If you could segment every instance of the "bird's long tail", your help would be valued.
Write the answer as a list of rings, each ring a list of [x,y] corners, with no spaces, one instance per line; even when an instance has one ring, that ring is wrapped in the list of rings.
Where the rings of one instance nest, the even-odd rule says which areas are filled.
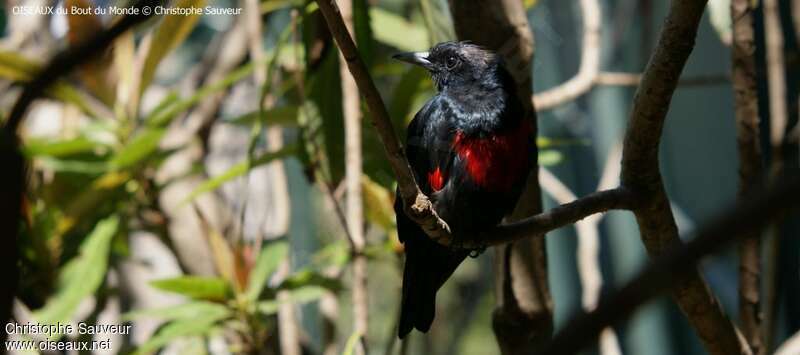
[[[403,276],[401,310],[398,333],[399,337],[403,338],[414,328],[425,333],[429,330],[435,315],[435,300],[436,292],[451,275],[468,254],[463,251],[455,251],[431,241],[420,228],[410,235],[403,236],[406,254],[404,272]]]

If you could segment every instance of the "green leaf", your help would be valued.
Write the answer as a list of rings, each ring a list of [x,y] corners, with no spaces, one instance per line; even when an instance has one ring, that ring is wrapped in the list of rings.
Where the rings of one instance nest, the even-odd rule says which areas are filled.
[[[126,168],[136,164],[149,157],[158,149],[158,145],[166,130],[159,128],[146,128],[131,139],[109,162],[110,168],[118,170]]]
[[[191,96],[185,99],[179,99],[176,94],[169,95],[160,103],[158,107],[151,112],[145,120],[149,126],[162,127],[166,125],[178,114],[190,108],[200,101],[211,95],[226,89],[238,82],[248,77],[252,72],[258,63],[250,62],[230,72],[222,79],[216,82],[204,86],[198,90]]]
[[[299,305],[315,301],[322,297],[325,293],[330,292],[321,286],[311,286],[306,286],[288,291],[288,297],[284,300],[278,300],[276,299],[258,302],[257,307],[258,311],[264,315],[271,315],[277,313],[279,306],[283,303],[291,303]]]
[[[71,139],[53,141],[52,139],[35,138],[26,140],[22,149],[25,154],[29,157],[43,156],[56,157],[61,157],[81,153],[90,152],[95,149],[96,143],[83,136]]]
[[[108,164],[103,161],[93,161],[71,160],[67,160],[48,157],[43,157],[38,160],[42,165],[44,167],[52,170],[56,172],[62,172],[83,174],[94,175],[101,174],[108,171]]]
[[[165,15],[163,20],[153,34],[149,49],[142,69],[140,87],[140,92],[143,92],[148,87],[154,76],[159,63],[164,58],[187,38],[201,16],[193,13],[190,15],[184,15],[180,14],[172,15]],[[176,8],[201,8],[207,3],[203,0],[180,0],[173,6]]]
[[[539,165],[547,167],[547,166],[551,166],[555,165],[559,163],[563,160],[563,155],[559,151],[553,150],[540,150],[538,157]]]
[[[366,175],[362,175],[361,183],[362,185],[364,209],[367,220],[381,227],[389,235],[390,239],[394,239],[396,233],[396,229],[392,195],[388,189],[373,181]]]
[[[289,290],[293,290],[309,286],[316,286],[324,288],[335,293],[340,291],[343,287],[341,281],[338,279],[325,276],[317,272],[307,269],[299,271],[292,274],[284,280],[278,288],[282,290],[288,289]]]
[[[288,243],[281,241],[267,244],[261,251],[257,259],[254,267],[249,276],[248,286],[246,292],[247,297],[251,300],[256,300],[262,291],[266,284],[270,275],[275,271],[282,261],[288,257],[289,249]]]
[[[182,203],[187,203],[199,196],[205,193],[215,190],[225,183],[247,173],[251,170],[259,166],[270,162],[276,159],[281,159],[296,154],[298,149],[296,145],[288,145],[277,151],[264,153],[252,161],[246,159],[230,168],[225,172],[206,181],[193,190],[189,195]]]
[[[118,216],[111,216],[97,223],[93,230],[82,243],[79,250],[79,255],[66,263],[62,269],[57,282],[56,291],[47,301],[43,307],[34,313],[34,317],[40,324],[49,324],[64,323],[70,321],[81,301],[95,293],[103,282],[108,265],[109,252],[112,239],[117,232],[120,222]],[[51,340],[59,338],[62,334],[52,334]]]
[[[418,51],[427,49],[429,43],[427,33],[424,28],[414,23],[408,21],[404,18],[400,16],[383,9],[374,6],[369,10],[369,14],[375,39],[383,43],[405,51]]]
[[[150,283],[152,286],[161,290],[180,294],[195,299],[218,301],[226,300],[231,294],[229,285],[224,279],[213,277],[183,276],[174,278],[153,281]]]
[[[153,336],[140,346],[137,349],[133,354],[145,354],[153,352],[168,344],[176,339],[189,336],[198,336],[207,334],[215,330],[215,324],[229,316],[226,314],[205,314],[198,317],[187,319],[182,319],[171,322],[165,325],[158,330],[154,336]]]
[[[25,83],[31,80],[41,69],[41,64],[27,58],[17,53],[5,51],[0,51],[0,78],[4,78],[19,83]],[[91,117],[97,117],[78,90],[73,87],[62,82],[57,82],[46,91],[49,95],[63,102],[72,104]]]
[[[126,313],[121,316],[123,322],[146,318],[165,320],[173,320],[180,319],[195,318],[211,314],[221,316],[229,316],[231,313],[227,307],[219,304],[203,301],[193,301],[188,303],[160,308],[137,310]]]
[[[342,354],[345,355],[352,355],[355,353],[355,349],[358,342],[362,335],[360,332],[356,331],[351,334],[348,338],[345,344],[345,346]]]
[[[344,177],[344,117],[342,103],[342,92],[338,54],[334,51],[328,51],[321,63],[310,76],[309,91],[304,105],[298,118],[307,144],[306,148],[310,158],[319,166],[320,179],[336,184]]]

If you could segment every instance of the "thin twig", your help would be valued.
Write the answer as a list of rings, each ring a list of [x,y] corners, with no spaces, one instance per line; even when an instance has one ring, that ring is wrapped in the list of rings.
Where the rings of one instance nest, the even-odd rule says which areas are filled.
[[[757,85],[757,76],[755,62],[755,33],[753,25],[753,10],[750,0],[732,0],[731,5],[731,16],[733,23],[732,44],[732,80],[734,92],[738,150],[740,163],[739,174],[740,179],[739,198],[744,199],[760,188],[759,184],[764,179],[759,134],[759,119]],[[760,230],[752,235],[745,236],[739,246],[739,313],[743,334],[755,355],[762,354],[766,351],[761,328],[762,315],[760,306],[761,242],[759,236]]]
[[[752,200],[742,202],[709,224],[699,229],[695,236],[685,245],[675,244],[650,263],[639,275],[610,297],[603,300],[595,311],[575,317],[553,338],[552,342],[541,350],[540,354],[574,354],[592,343],[601,330],[631,316],[634,311],[649,300],[665,292],[677,282],[681,282],[696,272],[696,265],[703,257],[718,251],[742,236],[764,227],[775,216],[790,209],[800,207],[800,200],[794,198],[800,194],[800,177],[794,177],[781,182],[774,188],[764,193],[755,195]]]
[[[788,339],[783,342],[783,344],[778,347],[774,354],[775,355],[793,355],[800,354],[800,332],[797,332]]]
[[[578,272],[580,277],[582,293],[582,305],[584,310],[588,312],[596,308],[602,288],[603,282],[599,260],[599,225],[602,215],[596,214],[575,223],[575,227],[578,238],[577,256]],[[566,203],[576,198],[572,191],[547,169],[539,168],[539,179],[543,190],[559,203]],[[616,334],[612,327],[607,327],[600,334],[599,348],[602,355],[618,355],[622,354]],[[618,161],[609,156],[609,165],[619,165]]]
[[[583,23],[583,35],[581,53],[581,64],[578,72],[574,77],[555,87],[535,94],[532,99],[535,107],[540,111],[549,109],[574,100],[590,90],[595,83],[600,69],[601,31],[602,14],[600,5],[598,0],[580,0],[580,4]]]
[[[608,72],[600,72],[595,79],[595,84],[599,85],[614,86],[638,86],[641,81],[642,75],[638,73]],[[701,76],[682,78],[678,82],[679,87],[689,87],[713,85],[726,85],[730,83],[730,78],[726,75],[705,75]]]
[[[354,331],[360,334],[358,347],[356,348],[357,354],[363,355],[367,354],[368,308],[367,269],[367,258],[363,253],[366,243],[364,233],[364,219],[361,180],[362,176],[361,120],[360,101],[357,85],[348,71],[347,66],[340,52],[340,71],[342,91],[345,137],[345,162],[346,213],[347,223],[353,243],[353,281],[352,292]],[[353,0],[342,0],[341,15],[351,37],[353,36]]]

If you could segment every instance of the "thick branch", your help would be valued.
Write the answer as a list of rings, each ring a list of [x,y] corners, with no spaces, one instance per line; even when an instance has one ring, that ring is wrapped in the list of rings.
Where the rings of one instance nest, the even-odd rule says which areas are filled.
[[[706,1],[673,0],[656,48],[643,74],[641,83],[636,94],[623,148],[622,175],[622,185],[632,189],[642,198],[643,204],[634,210],[644,244],[649,254],[654,257],[664,254],[670,247],[681,243],[678,231],[662,181],[658,160],[658,150],[665,118],[682,70],[692,50]],[[735,327],[724,314],[718,302],[699,273],[695,270],[673,287],[673,297],[698,334],[710,354],[735,354],[750,353],[747,345],[742,342]]]
[[[753,11],[748,0],[732,0],[731,5],[731,16],[733,25],[732,46],[732,80],[735,98],[735,113],[740,167],[739,172],[740,180],[739,195],[742,199],[752,194],[763,179],[763,171],[759,137],[759,119],[755,55],[755,37],[753,25]],[[743,333],[754,354],[763,354],[765,350],[761,326],[762,316],[760,306],[761,247],[758,236],[761,231],[757,231],[752,235],[745,236],[739,246],[739,312]]]
[[[793,179],[784,181],[775,188],[763,194],[756,194],[752,200],[741,202],[734,208],[711,223],[699,229],[694,238],[685,245],[675,244],[652,262],[634,279],[610,297],[605,299],[595,311],[575,317],[540,353],[544,354],[574,354],[593,343],[601,330],[631,316],[634,311],[649,300],[667,291],[670,286],[694,277],[697,262],[705,256],[720,250],[744,235],[763,228],[773,217],[790,209],[800,207],[800,201],[796,198],[800,193],[800,179],[796,175]]]

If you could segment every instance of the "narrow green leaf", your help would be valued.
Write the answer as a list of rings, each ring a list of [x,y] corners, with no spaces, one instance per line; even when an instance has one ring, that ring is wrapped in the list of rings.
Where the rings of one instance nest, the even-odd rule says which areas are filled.
[[[155,351],[175,340],[183,337],[204,335],[213,331],[217,323],[229,316],[225,314],[206,314],[190,319],[182,319],[171,322],[160,328],[157,333],[136,349],[133,354],[137,355],[150,353]]]
[[[160,128],[146,128],[130,140],[109,162],[110,167],[117,170],[129,167],[152,155],[157,149],[160,141],[166,131]]]
[[[249,276],[248,285],[246,292],[248,299],[252,300],[256,300],[262,291],[266,284],[270,275],[275,271],[282,261],[288,257],[289,248],[287,243],[283,241],[279,241],[267,244],[261,251],[257,259],[254,267]]]
[[[154,110],[148,116],[145,120],[149,126],[162,127],[169,123],[176,115],[190,108],[208,96],[226,89],[250,75],[254,69],[255,65],[260,63],[250,62],[232,71],[219,81],[205,86],[198,90],[191,96],[185,99],[177,99],[176,95],[170,95]]]
[[[355,352],[356,345],[361,337],[363,335],[356,331],[351,334],[348,338],[345,344],[345,346],[342,354],[345,355],[353,355]]]
[[[192,319],[211,314],[219,316],[226,316],[230,315],[230,310],[226,307],[219,304],[203,301],[193,301],[182,304],[160,308],[137,310],[126,313],[122,315],[122,321],[128,321],[146,318],[154,319],[167,320],[185,319],[190,318]]]
[[[369,11],[369,14],[375,39],[386,44],[405,51],[418,51],[427,49],[429,43],[427,33],[423,27],[411,22],[400,16],[378,7],[372,6]]]
[[[538,159],[539,165],[547,167],[547,166],[551,166],[555,165],[559,163],[563,160],[563,155],[559,151],[553,150],[541,150],[539,152]]]
[[[56,157],[61,157],[78,153],[92,152],[96,146],[94,142],[83,136],[71,139],[53,141],[52,139],[35,138],[26,140],[22,149],[25,154],[29,157],[43,156]]]
[[[140,92],[143,92],[148,87],[154,76],[159,63],[174,49],[184,41],[192,31],[201,15],[191,14],[193,15],[184,15],[180,14],[172,15],[166,15],[155,31],[152,38],[150,48],[145,60],[141,75]],[[201,0],[180,0],[173,6],[176,8],[201,8],[205,5],[205,1]]]
[[[48,157],[43,157],[38,160],[44,167],[57,172],[63,172],[94,175],[101,174],[108,171],[108,164],[104,161],[93,161],[71,160],[67,160]]]
[[[69,322],[81,301],[95,293],[102,283],[106,273],[111,242],[119,227],[119,217],[111,216],[97,223],[95,227],[80,246],[79,255],[65,264],[59,276],[55,293],[49,298],[43,307],[34,313],[34,317],[40,324],[51,324]],[[53,334],[51,340],[59,338],[62,334]]]
[[[288,298],[280,301],[276,299],[258,302],[257,307],[258,311],[264,315],[271,315],[277,313],[279,306],[283,303],[291,303],[299,305],[315,301],[322,297],[327,291],[325,288],[317,286],[307,286],[288,291]]]
[[[270,162],[276,159],[281,159],[294,154],[297,152],[297,145],[288,145],[277,151],[265,153],[258,157],[253,161],[245,160],[233,166],[225,172],[206,181],[193,190],[189,195],[182,203],[186,203],[205,193],[215,190],[225,183],[229,181],[245,174],[251,170],[259,166]]]
[[[213,277],[183,276],[179,277],[152,281],[150,284],[154,287],[158,289],[183,295],[195,299],[218,301],[225,300],[231,294],[229,285],[224,279]]]
[[[448,9],[447,1],[441,0],[420,0],[420,3],[424,22],[429,34],[430,44],[438,43],[446,41],[451,41],[456,39],[455,33],[450,13]]]

